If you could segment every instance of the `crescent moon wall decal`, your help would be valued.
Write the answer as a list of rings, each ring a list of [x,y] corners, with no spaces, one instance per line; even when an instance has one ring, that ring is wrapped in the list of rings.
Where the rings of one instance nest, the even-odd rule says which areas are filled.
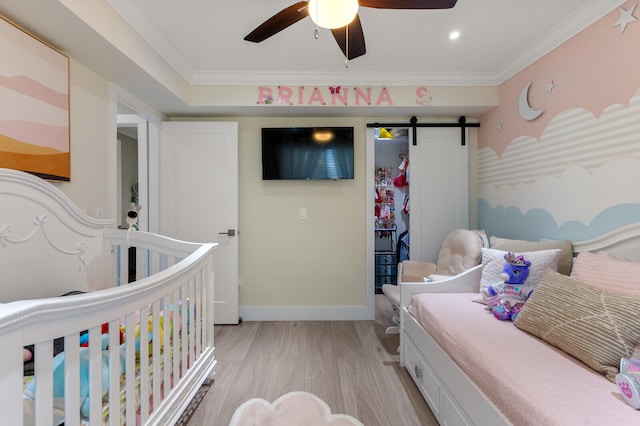
[[[530,121],[536,119],[542,114],[544,110],[535,110],[529,105],[528,100],[528,92],[532,82],[528,82],[523,89],[520,96],[519,103],[519,112],[523,119]]]

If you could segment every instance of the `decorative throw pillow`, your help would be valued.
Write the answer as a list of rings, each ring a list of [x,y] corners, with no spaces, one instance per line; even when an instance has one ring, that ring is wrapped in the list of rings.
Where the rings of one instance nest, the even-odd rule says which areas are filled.
[[[547,271],[540,283],[520,312],[514,323],[517,327],[537,337],[575,357],[593,369],[605,375],[612,381],[619,370],[620,359],[631,355],[640,339],[640,297],[631,296],[600,289],[553,271]]]
[[[550,250],[541,250],[521,253],[525,259],[531,262],[529,269],[529,276],[525,285],[535,288],[548,268],[556,271],[559,257],[561,252],[560,248]],[[483,267],[481,275],[480,290],[494,284],[504,282],[504,280],[501,276],[505,262],[504,256],[509,252],[500,250],[486,248],[482,248],[482,261]],[[480,296],[474,299],[474,301],[483,303],[484,299]]]
[[[565,275],[569,275],[572,269],[573,255],[573,245],[570,240],[558,241],[554,241],[550,240],[534,242],[530,241],[501,238],[492,236],[490,239],[490,247],[495,249],[514,252],[518,253],[541,250],[560,249],[561,253],[558,262],[557,271]]]
[[[574,264],[574,268],[570,276],[576,279],[598,288],[610,291],[631,295],[640,296],[640,262],[635,262],[615,259],[606,252],[590,253],[592,252],[581,252],[577,257]]]

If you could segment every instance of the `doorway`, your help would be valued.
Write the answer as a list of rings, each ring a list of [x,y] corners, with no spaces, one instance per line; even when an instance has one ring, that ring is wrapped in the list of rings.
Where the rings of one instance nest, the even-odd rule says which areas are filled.
[[[146,206],[146,178],[142,177],[142,186],[140,176],[142,170],[146,175],[146,154],[140,158],[139,151],[146,152],[146,123],[134,114],[117,114],[117,168],[116,225],[121,228],[127,228],[126,213],[131,206],[137,209],[144,205]],[[139,212],[138,219],[138,228],[147,230],[146,216]],[[141,198],[141,185],[143,194]]]
[[[157,190],[148,183],[157,181],[158,169],[155,165],[158,141],[157,126],[167,117],[114,84],[110,84],[109,129],[108,168],[109,172],[108,185],[109,203],[106,217],[113,219],[118,227],[128,227],[125,216],[130,203],[134,202],[140,209],[138,213],[138,229],[157,233]]]
[[[409,182],[410,178],[409,155],[409,128],[395,128],[380,127],[374,129],[374,168],[375,172],[374,181],[374,212],[375,216],[374,235],[375,265],[374,279],[375,285],[375,294],[381,294],[383,284],[396,284],[397,278],[397,264],[409,258]]]
[[[478,124],[467,124],[461,119],[456,123],[432,122],[406,125],[374,123],[367,125],[367,165],[368,169],[367,192],[372,195],[367,198],[367,270],[366,274],[367,290],[367,306],[373,306],[374,296],[385,282],[397,284],[397,277],[392,274],[394,267],[397,273],[397,263],[404,254],[399,254],[397,237],[395,250],[381,250],[389,253],[377,253],[375,243],[379,236],[376,227],[378,219],[368,220],[376,205],[374,198],[379,167],[390,167],[391,182],[398,178],[400,157],[403,148],[407,147],[411,164],[406,173],[407,184],[399,195],[393,188],[395,228],[396,235],[403,223],[412,236],[405,235],[407,245],[405,253],[413,260],[436,262],[440,246],[446,234],[457,228],[467,228],[469,224],[469,175],[468,146],[465,142],[468,138],[468,127],[478,127]],[[382,154],[385,141],[391,145],[395,142],[402,143],[400,152]],[[397,201],[404,201],[406,193],[412,199],[406,198],[407,217],[403,218],[403,202],[398,206]],[[384,125],[391,137],[385,132],[380,137],[380,130]],[[383,272],[384,277],[378,278],[375,272]],[[374,259],[381,263],[376,266]]]

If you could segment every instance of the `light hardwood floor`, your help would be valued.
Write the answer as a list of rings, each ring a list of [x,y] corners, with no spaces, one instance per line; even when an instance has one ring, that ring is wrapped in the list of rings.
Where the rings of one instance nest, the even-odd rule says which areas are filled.
[[[387,336],[384,332],[389,322],[390,315],[383,296],[376,296],[376,321],[244,322],[236,326],[215,326],[216,357],[219,362],[218,376],[189,421],[189,426],[206,425],[227,425],[237,407],[250,398],[261,398],[271,402],[290,391],[306,391],[316,394],[328,404],[334,414],[346,414],[356,417],[366,426],[437,425],[436,421],[405,369],[400,368],[398,350],[399,336]]]

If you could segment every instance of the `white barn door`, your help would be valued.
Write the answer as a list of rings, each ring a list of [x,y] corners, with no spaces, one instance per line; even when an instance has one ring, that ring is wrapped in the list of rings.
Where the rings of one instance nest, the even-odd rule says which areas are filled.
[[[237,122],[162,122],[160,129],[159,164],[159,233],[179,239],[198,242],[215,242],[219,244],[214,254],[214,324],[235,324],[239,323],[238,298],[238,131]]]
[[[436,262],[443,238],[453,230],[459,228],[469,228],[469,196],[468,177],[469,171],[468,146],[461,145],[461,128],[419,127],[417,131],[417,144],[410,143],[410,231],[410,259]]]

